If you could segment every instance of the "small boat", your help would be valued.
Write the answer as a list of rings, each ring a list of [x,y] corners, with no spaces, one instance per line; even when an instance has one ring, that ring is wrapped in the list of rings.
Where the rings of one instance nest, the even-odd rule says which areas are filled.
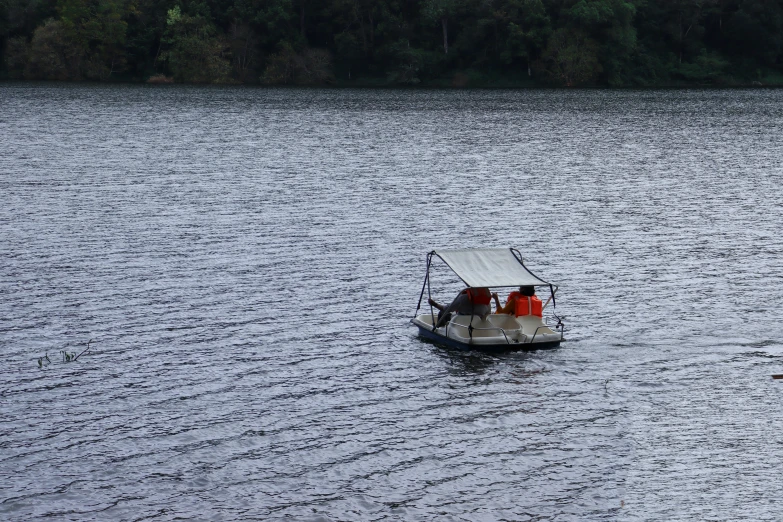
[[[419,336],[445,346],[467,350],[490,351],[528,351],[558,347],[563,340],[564,327],[561,319],[555,312],[557,286],[538,277],[527,268],[519,251],[513,248],[434,250],[427,254],[426,273],[415,314],[411,322],[419,328]],[[440,259],[464,282],[468,289],[513,289],[517,287],[547,287],[551,296],[543,306],[537,296],[538,309],[534,310],[529,307],[520,313],[492,313],[483,318],[479,315],[454,313],[440,321],[431,295],[430,274],[434,258]],[[544,321],[542,312],[552,303],[550,324]],[[429,306],[429,313],[420,313],[425,290],[429,298],[425,304]],[[534,302],[532,298],[524,303]]]

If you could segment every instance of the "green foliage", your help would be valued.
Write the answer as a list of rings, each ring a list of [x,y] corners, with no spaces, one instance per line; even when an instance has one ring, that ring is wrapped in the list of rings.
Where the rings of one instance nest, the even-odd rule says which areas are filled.
[[[23,36],[8,38],[5,52],[6,64],[10,76],[32,79],[67,80],[91,79],[96,80],[106,80],[116,71],[122,69],[125,63],[125,32],[128,24],[123,20],[124,8],[118,0],[98,0],[87,2],[80,0],[61,0],[55,5],[60,19],[48,18],[34,29],[29,45]]]
[[[162,41],[169,46],[167,50],[161,53],[159,59],[167,63],[169,69],[177,81],[195,83],[225,83],[230,81],[230,57],[229,46],[225,38],[218,35],[215,27],[202,15],[191,16],[182,12],[178,5],[167,12],[166,24],[167,28]]]
[[[780,72],[780,64],[783,53],[783,3],[760,0],[745,0],[740,3],[739,9],[728,18],[724,32],[727,44],[725,48],[726,53],[736,56],[736,61],[747,67],[749,72],[759,67],[766,68],[775,68]]]
[[[127,14],[127,7],[119,0],[58,0],[57,7],[64,36],[68,50],[67,65],[70,77],[77,79],[84,77],[94,80],[107,80],[115,71],[123,69],[126,61],[124,48],[127,26],[124,18]]]
[[[426,70],[431,70],[436,68],[435,64],[440,61],[440,55],[427,50],[414,48],[410,46],[408,40],[400,40],[388,47],[389,59],[390,65],[387,70],[387,80],[389,84],[406,85],[416,85],[420,83],[422,74]]]
[[[301,53],[297,53],[290,44],[285,43],[280,46],[280,50],[268,59],[268,64],[261,79],[264,84],[289,84],[310,85],[330,83],[334,80],[331,55],[328,51],[321,49],[306,48]]]
[[[711,82],[716,80],[724,71],[729,66],[729,62],[721,57],[718,53],[709,52],[705,49],[693,62],[680,64],[677,71],[685,80],[700,82]]]
[[[461,10],[465,7],[465,0],[424,0],[422,10],[425,19],[431,24],[435,24],[439,25],[442,32],[442,39],[444,54],[448,54],[449,46],[449,22],[459,15]]]
[[[560,85],[569,87],[582,85],[594,81],[601,71],[601,66],[598,59],[598,46],[595,41],[578,31],[571,31],[564,29],[558,29],[549,39],[548,44],[538,68],[554,82]]]
[[[442,19],[454,16],[463,3],[459,0],[424,0],[422,8],[422,12],[427,20],[428,19],[431,23],[439,23]]]
[[[24,77],[24,70],[29,60],[30,50],[30,45],[25,36],[19,36],[8,39],[5,52],[5,60],[8,74],[11,79],[20,79]]]
[[[35,29],[30,46],[27,63],[24,69],[24,77],[28,79],[61,80],[78,79],[80,75],[79,71],[83,49],[79,48],[69,37],[64,22],[50,19]]]
[[[551,33],[551,21],[541,0],[507,0],[498,4],[493,12],[497,27],[502,39],[503,43],[499,50],[499,55],[501,63],[506,66],[523,65],[527,71],[528,76],[532,75],[531,63],[539,57],[541,50],[545,48],[547,39]]]
[[[370,82],[385,84],[464,85],[546,82],[564,86],[603,85],[607,86],[774,82],[783,76],[783,2],[768,0],[519,0],[163,0],[0,0],[0,77],[63,80],[142,80],[155,75],[173,76],[179,82],[262,82],[276,84],[308,84]]]
[[[597,47],[596,56],[607,83],[614,86],[627,84],[631,65],[635,58],[637,45],[637,33],[633,23],[637,12],[635,3],[622,0],[580,0],[565,12],[567,27],[575,31],[584,33]]]

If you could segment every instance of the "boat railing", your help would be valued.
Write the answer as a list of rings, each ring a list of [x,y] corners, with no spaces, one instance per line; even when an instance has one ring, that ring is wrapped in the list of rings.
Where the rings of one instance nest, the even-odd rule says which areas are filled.
[[[456,327],[468,330],[471,339],[473,339],[473,332],[476,331],[482,332],[491,331],[497,332],[498,331],[502,334],[507,345],[516,344],[533,344],[542,329],[554,330],[560,333],[560,339],[563,340],[564,334],[564,326],[560,320],[556,325],[546,324],[537,327],[532,336],[523,332],[521,328],[514,328],[507,332],[507,329],[500,326],[473,326],[472,319],[470,323],[464,324],[450,320],[445,325],[445,330],[442,335],[448,336],[452,328]],[[511,331],[517,332],[513,337],[509,337]],[[544,320],[549,324],[551,317],[548,317]],[[431,316],[431,320],[434,322],[435,318]]]
[[[552,330],[546,325],[537,327],[532,337],[530,342],[531,344],[533,343],[538,332],[541,328],[546,328]]]
[[[564,325],[561,318],[554,316],[547,316],[545,320],[546,326],[559,332],[561,337],[562,342],[564,335]],[[550,321],[556,321],[554,320],[558,321],[554,325],[550,324]]]

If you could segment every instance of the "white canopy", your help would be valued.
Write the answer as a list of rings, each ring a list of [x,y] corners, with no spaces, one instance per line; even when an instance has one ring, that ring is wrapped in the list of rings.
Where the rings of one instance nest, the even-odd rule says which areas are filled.
[[[498,249],[472,249],[440,250],[431,252],[439,257],[470,287],[502,287],[548,285],[549,283],[538,278],[529,271],[515,255],[511,248],[500,248]]]

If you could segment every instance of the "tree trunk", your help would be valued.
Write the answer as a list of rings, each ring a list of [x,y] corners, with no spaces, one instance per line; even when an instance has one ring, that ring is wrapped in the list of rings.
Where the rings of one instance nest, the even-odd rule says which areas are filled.
[[[448,54],[448,27],[447,18],[443,17],[441,21],[442,21],[443,37],[443,42],[444,50],[445,54]]]

